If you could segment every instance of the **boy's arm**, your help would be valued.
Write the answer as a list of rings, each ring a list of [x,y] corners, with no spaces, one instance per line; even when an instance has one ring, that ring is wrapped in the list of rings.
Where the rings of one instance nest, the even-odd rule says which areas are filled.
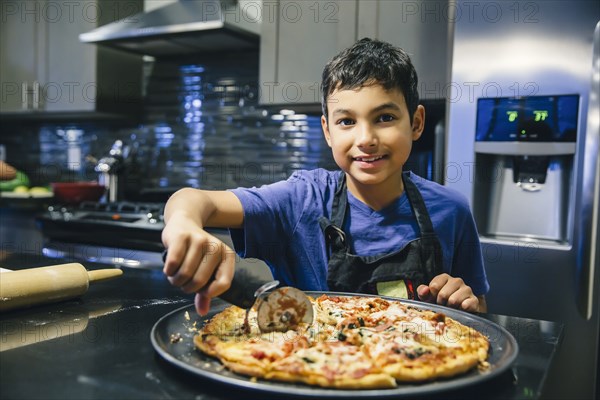
[[[170,197],[165,206],[164,213],[165,221],[168,223],[171,217],[179,213],[184,213],[190,218],[204,227],[238,228],[242,226],[243,222],[243,208],[238,198],[232,192],[226,191],[209,191],[189,188],[185,188],[176,192]]]
[[[162,241],[168,252],[163,271],[173,285],[180,287],[187,293],[199,292],[196,298],[197,311],[202,314],[208,311],[210,298],[217,296],[228,289],[234,272],[235,260],[235,252],[217,238],[205,231],[205,227],[237,228],[243,225],[243,209],[239,200],[233,193],[226,191],[209,191],[187,188],[174,193],[166,204],[164,212],[165,224],[162,234]]]

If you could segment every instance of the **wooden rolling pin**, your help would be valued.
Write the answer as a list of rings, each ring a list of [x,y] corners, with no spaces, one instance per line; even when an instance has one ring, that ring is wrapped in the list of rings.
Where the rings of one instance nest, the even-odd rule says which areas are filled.
[[[78,263],[65,264],[0,273],[0,311],[9,310],[65,300],[83,295],[89,289],[89,283],[102,281],[123,275],[121,269],[107,269],[87,271],[84,266]]]

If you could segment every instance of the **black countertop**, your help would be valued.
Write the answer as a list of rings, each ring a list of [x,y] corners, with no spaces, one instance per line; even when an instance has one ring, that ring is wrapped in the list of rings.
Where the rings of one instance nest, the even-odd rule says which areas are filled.
[[[6,312],[0,315],[0,398],[5,399],[155,399],[215,399],[268,398],[267,394],[243,389],[192,374],[164,360],[153,348],[150,338],[152,328],[161,317],[192,302],[192,298],[169,285],[160,270],[125,268],[122,276],[115,280],[93,284],[82,298],[28,309]],[[446,392],[432,394],[436,398],[513,399],[540,397],[547,371],[562,337],[562,325],[557,323],[489,314],[481,316],[507,329],[515,338],[519,346],[519,353],[512,367],[490,379]],[[0,267],[12,269],[58,264],[69,261],[43,258],[38,256],[12,254],[0,253]],[[112,267],[99,264],[85,263],[88,269]]]

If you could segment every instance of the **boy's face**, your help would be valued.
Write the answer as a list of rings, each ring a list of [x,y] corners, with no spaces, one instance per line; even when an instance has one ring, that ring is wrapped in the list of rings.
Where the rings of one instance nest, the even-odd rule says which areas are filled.
[[[326,141],[331,148],[336,163],[347,174],[349,189],[356,194],[355,187],[361,191],[367,188],[378,188],[396,193],[402,190],[401,177],[403,167],[409,156],[413,141],[418,139],[423,131],[424,121],[424,108],[419,106],[413,117],[412,125],[403,94],[398,90],[386,91],[379,83],[352,90],[336,90],[327,99],[329,123],[323,116],[321,121]]]

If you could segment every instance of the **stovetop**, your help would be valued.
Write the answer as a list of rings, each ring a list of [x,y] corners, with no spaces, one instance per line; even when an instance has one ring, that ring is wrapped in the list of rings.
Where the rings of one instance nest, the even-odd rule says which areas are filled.
[[[163,203],[116,202],[112,203],[84,202],[77,206],[59,205],[51,205],[45,212],[38,216],[36,220],[44,236],[51,240],[61,242],[89,244],[152,251],[162,251],[162,245],[160,235],[164,227],[163,212]]]
[[[47,212],[48,216],[54,220],[60,220],[73,222],[86,221],[92,221],[100,223],[121,225],[134,224],[138,226],[146,225],[152,229],[158,227],[162,230],[163,220],[163,204],[153,203],[111,202],[113,203],[83,202],[77,206],[53,205],[48,207]]]

